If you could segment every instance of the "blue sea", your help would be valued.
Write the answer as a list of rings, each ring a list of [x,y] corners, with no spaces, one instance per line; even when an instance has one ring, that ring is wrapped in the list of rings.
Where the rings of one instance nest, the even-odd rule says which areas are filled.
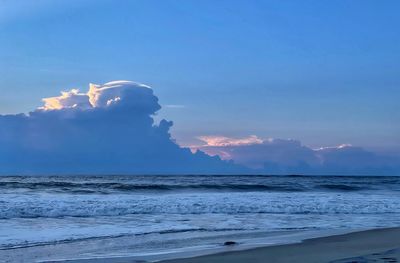
[[[139,258],[152,257],[174,253],[219,248],[224,241],[231,240],[244,244],[266,243],[270,244],[289,241],[306,233],[321,233],[329,231],[347,231],[359,229],[400,226],[400,177],[304,176],[193,176],[116,176],[0,176],[0,258],[6,262],[28,262],[30,258],[38,261],[104,257],[135,256]]]

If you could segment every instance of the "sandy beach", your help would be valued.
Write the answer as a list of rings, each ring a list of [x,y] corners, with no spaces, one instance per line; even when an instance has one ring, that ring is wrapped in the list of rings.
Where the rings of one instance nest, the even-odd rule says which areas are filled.
[[[191,258],[162,261],[165,263],[204,263],[231,262],[235,263],[244,262],[273,262],[278,263],[301,262],[315,263],[320,262],[333,262],[337,263],[352,262],[400,262],[400,228],[387,228],[385,229],[378,229],[320,238],[310,239],[297,244],[282,245],[259,248],[242,251],[237,251],[197,257]]]
[[[376,229],[318,238],[308,239],[298,243],[255,248],[246,250],[240,250],[239,244],[231,249],[239,249],[234,251],[187,258],[158,261],[162,263],[211,263],[230,262],[234,263],[249,262],[263,262],[286,263],[300,262],[315,263],[331,262],[332,263],[358,263],[381,262],[389,263],[400,262],[400,228],[387,228],[383,229]],[[111,258],[64,261],[64,262],[83,263],[93,262],[108,263],[117,263],[148,262],[128,257],[118,258]]]

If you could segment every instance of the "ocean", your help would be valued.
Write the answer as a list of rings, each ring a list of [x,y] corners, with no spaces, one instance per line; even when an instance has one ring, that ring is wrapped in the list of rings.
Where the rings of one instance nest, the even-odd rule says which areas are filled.
[[[108,257],[119,256],[155,257],[172,253],[219,248],[226,240],[251,244],[284,242],[298,234],[322,231],[345,231],[359,229],[400,226],[400,177],[314,176],[260,176],[256,175],[236,176],[187,175],[183,176],[109,176],[0,176],[0,257],[9,262],[29,256],[41,260],[57,260],[75,258]]]

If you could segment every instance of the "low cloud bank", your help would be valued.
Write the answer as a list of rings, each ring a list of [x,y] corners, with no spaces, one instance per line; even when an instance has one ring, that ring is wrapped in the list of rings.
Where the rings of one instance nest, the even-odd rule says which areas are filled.
[[[164,119],[155,124],[153,117],[161,108],[151,88],[145,85],[128,81],[115,81],[100,85],[90,84],[88,92],[81,92],[76,89],[64,92],[59,96],[43,99],[43,106],[27,114],[0,115],[0,174],[223,174],[299,174],[370,175],[400,175],[400,161],[394,158],[381,156],[358,147],[346,145],[316,149],[312,149],[294,140],[270,139],[265,140],[253,135],[245,138],[234,138],[219,136],[203,136],[198,138],[205,143],[192,149],[180,147],[171,137],[169,131],[173,123]]]
[[[400,159],[393,157],[379,155],[368,151],[360,147],[355,147],[351,145],[342,145],[334,147],[327,147],[315,149],[302,145],[299,141],[287,139],[268,139],[264,140],[253,135],[245,138],[232,138],[220,136],[200,136],[199,139],[205,144],[191,148],[201,150],[212,156],[219,156],[223,159],[228,160],[232,160],[236,163],[250,167],[261,173],[272,174],[310,174],[333,175],[400,175]]]
[[[161,107],[151,88],[145,85],[127,81],[115,81],[100,85],[90,84],[89,92],[83,93],[76,89],[66,92],[62,92],[61,96],[43,99],[44,105],[28,114],[6,115],[0,115],[0,174],[161,174],[242,173],[248,170],[228,161],[223,161],[218,157],[211,157],[200,151],[194,154],[187,148],[181,148],[171,138],[169,130],[172,125],[172,121],[162,120],[158,124],[154,123],[153,116]]]

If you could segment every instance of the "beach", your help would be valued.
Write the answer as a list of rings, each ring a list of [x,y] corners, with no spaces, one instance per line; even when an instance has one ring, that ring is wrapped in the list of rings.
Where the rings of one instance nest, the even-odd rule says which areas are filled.
[[[347,262],[398,262],[400,258],[400,228],[389,228],[385,229],[380,229],[370,230],[320,238],[306,240],[300,243],[259,248],[248,250],[223,253],[192,258],[163,261],[166,263],[205,263],[230,262],[234,263],[245,262],[273,262],[278,263],[301,262],[317,263],[328,262],[342,263]]]
[[[385,228],[362,231],[305,240],[299,243],[256,248],[252,249],[226,252],[189,258],[185,258],[160,261],[162,263],[218,263],[229,262],[233,263],[250,262],[258,262],[291,263],[296,262],[319,263],[327,262],[338,263],[360,263],[379,262],[392,263],[400,261],[400,228]],[[72,263],[85,263],[92,262],[115,263],[142,262],[129,257],[123,258],[112,258],[81,260],[67,261]],[[237,247],[231,249],[241,249]]]

